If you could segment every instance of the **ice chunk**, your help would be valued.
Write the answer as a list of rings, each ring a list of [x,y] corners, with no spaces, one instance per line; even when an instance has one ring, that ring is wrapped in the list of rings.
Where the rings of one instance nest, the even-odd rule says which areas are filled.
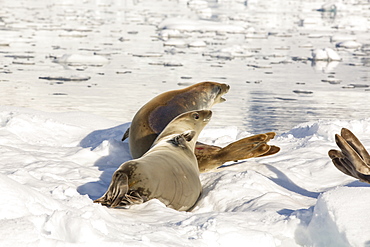
[[[330,48],[325,48],[323,49],[316,49],[312,51],[312,60],[317,61],[340,61],[341,59],[337,52]]]
[[[350,49],[354,49],[359,48],[363,45],[361,43],[351,40],[350,41],[346,41],[340,42],[336,44],[336,47],[340,47]]]
[[[53,62],[71,65],[74,66],[84,65],[97,66],[102,66],[108,63],[108,59],[100,55],[90,55],[70,54],[64,54],[63,56],[54,60]]]
[[[339,188],[326,192],[319,197],[314,209],[313,216],[307,228],[309,241],[308,245],[319,246],[365,246],[369,245],[370,227],[358,227],[369,225],[370,220],[370,216],[365,209],[367,208],[370,203],[370,188],[368,187],[359,188],[353,187],[339,187]]]

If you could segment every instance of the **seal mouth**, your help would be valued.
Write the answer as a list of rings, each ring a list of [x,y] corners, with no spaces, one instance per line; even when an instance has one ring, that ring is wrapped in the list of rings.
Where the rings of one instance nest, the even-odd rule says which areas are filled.
[[[212,115],[212,111],[208,111],[210,112],[204,117],[203,122],[209,122],[211,119]]]
[[[221,87],[219,92],[220,94],[221,95],[220,100],[221,102],[225,102],[227,100],[221,96],[223,95],[229,92],[230,86],[228,84],[224,84],[224,87]]]

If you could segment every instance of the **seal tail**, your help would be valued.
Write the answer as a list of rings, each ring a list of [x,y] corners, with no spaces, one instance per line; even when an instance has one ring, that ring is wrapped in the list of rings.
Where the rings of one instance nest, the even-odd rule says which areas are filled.
[[[273,139],[276,134],[273,132],[269,132],[264,134],[260,134],[245,138],[232,143],[223,148],[215,146],[210,146],[203,144],[196,146],[196,151],[195,151],[198,161],[198,165],[201,172],[205,172],[216,168],[227,162],[247,159],[255,157],[259,157],[271,155],[276,153],[280,151],[280,148],[276,146],[268,145],[267,142],[272,139]]]

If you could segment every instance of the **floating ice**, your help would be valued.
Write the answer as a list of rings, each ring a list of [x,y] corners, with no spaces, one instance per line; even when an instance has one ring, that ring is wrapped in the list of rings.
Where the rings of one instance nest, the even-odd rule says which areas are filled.
[[[200,18],[205,19],[211,19],[212,17],[213,12],[211,8],[204,8],[202,9],[197,9],[196,12]]]
[[[183,40],[177,39],[171,39],[163,43],[164,46],[183,47],[187,47],[187,43]]]
[[[196,41],[191,42],[187,45],[190,47],[206,47],[207,45],[204,41],[200,40],[196,40]]]
[[[183,33],[178,30],[169,29],[159,30],[159,37],[163,40],[167,40],[171,38],[185,38],[190,36]]]
[[[86,81],[92,78],[90,76],[76,75],[72,75],[70,76],[45,76],[39,77],[39,79],[50,80],[68,81]]]
[[[323,49],[316,49],[312,51],[312,60],[315,61],[340,61],[341,59],[337,52],[330,48],[325,48]]]
[[[350,35],[334,35],[332,36],[331,36],[330,40],[331,42],[348,41],[354,41],[358,38],[356,36]]]
[[[199,32],[214,32],[221,31],[229,33],[244,33],[245,30],[244,27],[236,25],[226,24],[220,23],[218,22],[199,20],[179,19],[177,18],[170,18],[163,21],[163,22],[158,25],[158,28],[162,30],[167,30],[165,29],[192,32],[198,31]]]
[[[326,82],[330,84],[339,84],[343,81],[342,80],[334,78],[330,78],[321,80],[322,82]]]
[[[187,2],[188,7],[192,9],[201,9],[206,8],[208,7],[208,3],[207,1],[199,0],[191,0]]]
[[[269,65],[267,65],[253,64],[247,64],[248,67],[251,67],[259,69],[269,69],[273,67]]]
[[[205,56],[209,56],[212,58],[216,58],[229,60],[233,59],[237,57],[243,58],[244,57],[251,57],[255,55],[255,53],[251,52],[251,48],[247,46],[237,45],[233,45],[235,46],[224,47],[224,48],[208,52],[204,52],[203,55]]]
[[[367,84],[360,84],[352,83],[354,84],[349,84],[349,86],[351,86],[355,88],[367,88],[370,86]]]
[[[58,35],[61,37],[68,37],[79,38],[83,38],[89,36],[85,33],[76,31],[73,31],[69,32],[64,32]]]
[[[136,54],[132,54],[133,56],[138,57],[162,57],[163,55],[163,53],[155,52],[146,52],[148,53]]]
[[[35,65],[35,62],[33,61],[25,61],[15,60],[11,63],[15,64],[24,65]]]
[[[347,41],[345,41],[337,43],[336,46],[336,47],[340,47],[350,49],[356,49],[361,47],[362,45],[361,43],[351,40]]]
[[[312,91],[300,90],[293,90],[294,93],[299,94],[312,94],[313,92]]]
[[[53,62],[65,64],[72,66],[88,65],[93,66],[102,66],[108,63],[108,59],[100,55],[90,55],[70,54],[64,54],[63,56],[54,60]]]
[[[319,10],[318,8],[318,11],[327,12],[336,12],[337,10],[337,6],[335,4],[331,3],[325,3],[327,4],[323,4]]]
[[[267,39],[268,37],[268,35],[267,34],[255,33],[249,33],[245,35],[245,38],[248,39]]]

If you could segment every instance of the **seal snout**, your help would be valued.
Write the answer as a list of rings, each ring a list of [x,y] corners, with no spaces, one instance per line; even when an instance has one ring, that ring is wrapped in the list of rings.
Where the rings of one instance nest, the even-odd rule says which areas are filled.
[[[208,110],[204,110],[204,116],[203,121],[205,122],[209,122],[212,116],[212,111]]]
[[[220,95],[224,95],[225,94],[229,91],[230,87],[228,84],[222,84],[221,88],[220,89]],[[227,101],[226,100],[226,99],[222,97],[220,97],[221,102]]]

